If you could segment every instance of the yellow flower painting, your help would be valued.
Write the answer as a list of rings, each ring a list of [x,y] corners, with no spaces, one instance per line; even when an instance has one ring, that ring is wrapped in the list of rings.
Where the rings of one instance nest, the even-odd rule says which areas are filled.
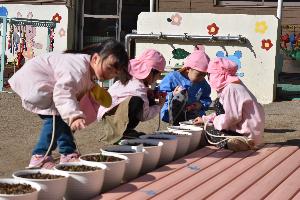
[[[262,34],[264,34],[268,28],[267,23],[266,25],[266,21],[259,21],[261,22],[256,22],[255,31],[256,32]]]

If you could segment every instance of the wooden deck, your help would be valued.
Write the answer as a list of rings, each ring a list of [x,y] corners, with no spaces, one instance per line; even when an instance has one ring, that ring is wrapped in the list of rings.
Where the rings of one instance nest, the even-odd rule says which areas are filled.
[[[154,199],[167,200],[180,199],[184,200],[191,199],[218,199],[222,200],[235,199],[246,200],[251,199],[255,200],[262,199],[275,200],[287,199],[300,200],[300,149],[296,146],[280,146],[272,144],[268,144],[258,151],[232,152],[228,150],[220,150],[213,147],[205,147],[194,152],[184,157],[136,179],[120,186],[93,199],[120,199],[125,200]]]

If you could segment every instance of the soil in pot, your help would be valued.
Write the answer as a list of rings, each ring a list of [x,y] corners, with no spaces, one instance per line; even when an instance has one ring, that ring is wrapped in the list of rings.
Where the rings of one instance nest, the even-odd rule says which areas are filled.
[[[20,175],[18,176],[22,178],[33,179],[55,179],[64,178],[64,176],[50,174],[46,174],[38,172],[39,173],[25,174]]]
[[[75,165],[73,166],[59,166],[58,169],[60,170],[74,172],[83,172],[92,171],[101,170],[101,168],[88,166],[84,165]]]
[[[122,161],[123,159],[117,157],[104,155],[100,154],[97,154],[93,155],[88,155],[80,157],[83,159],[83,160],[97,162],[111,162]]]
[[[161,140],[172,140],[172,138],[160,137],[153,137],[150,136],[146,138],[148,139]]]
[[[131,143],[131,142],[127,144],[131,146],[135,146],[144,145],[142,146],[146,147],[149,146],[147,147],[152,146],[157,146],[157,145],[144,142],[133,142]]]
[[[172,127],[168,127],[171,129],[178,130],[187,131],[191,130],[188,128],[180,127],[176,127],[174,126]]]
[[[109,152],[122,153],[134,153],[137,151],[131,150],[133,151],[125,150],[109,150]]]
[[[16,195],[21,194],[31,193],[35,191],[36,191],[36,189],[27,184],[14,184],[4,183],[0,183],[0,194]]]
[[[184,135],[182,134],[173,132],[170,132],[166,133],[163,134],[172,135],[178,136],[179,135]]]

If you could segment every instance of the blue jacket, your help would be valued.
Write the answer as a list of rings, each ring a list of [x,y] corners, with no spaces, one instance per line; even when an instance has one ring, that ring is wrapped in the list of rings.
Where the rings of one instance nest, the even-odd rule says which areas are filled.
[[[197,102],[201,102],[202,106],[199,112],[199,116],[205,115],[205,111],[209,108],[209,106],[212,102],[210,97],[211,89],[209,85],[206,80],[204,80],[198,83],[192,83],[188,78],[188,77],[183,76],[180,72],[176,71],[168,73],[165,77],[164,77],[159,86],[159,91],[164,91],[168,93],[166,101],[163,106],[161,110],[161,119],[166,122],[169,122],[168,104],[170,95],[174,90],[177,86],[181,86],[187,89],[188,91],[188,100],[187,105]]]

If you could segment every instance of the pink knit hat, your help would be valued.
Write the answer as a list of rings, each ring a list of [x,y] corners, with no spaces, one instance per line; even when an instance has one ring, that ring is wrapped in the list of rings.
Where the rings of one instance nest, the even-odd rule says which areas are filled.
[[[200,45],[199,45],[195,48],[194,52],[189,55],[186,59],[184,63],[185,68],[186,67],[189,67],[198,71],[202,72],[206,72],[209,61],[210,60],[208,56],[205,52],[204,47]]]
[[[236,63],[231,61],[231,60],[224,58],[216,58],[212,60],[211,60],[208,66],[207,72],[211,75],[209,75],[209,80],[211,87],[217,91],[219,91],[223,88],[230,83],[237,82],[241,81],[240,80],[235,74],[236,74],[238,67]]]
[[[161,72],[163,72],[165,68],[166,63],[165,59],[161,53],[153,49],[146,49],[139,57],[130,60],[129,71],[130,74],[134,77],[141,80],[146,78],[149,74],[151,71],[151,69],[155,69]]]

